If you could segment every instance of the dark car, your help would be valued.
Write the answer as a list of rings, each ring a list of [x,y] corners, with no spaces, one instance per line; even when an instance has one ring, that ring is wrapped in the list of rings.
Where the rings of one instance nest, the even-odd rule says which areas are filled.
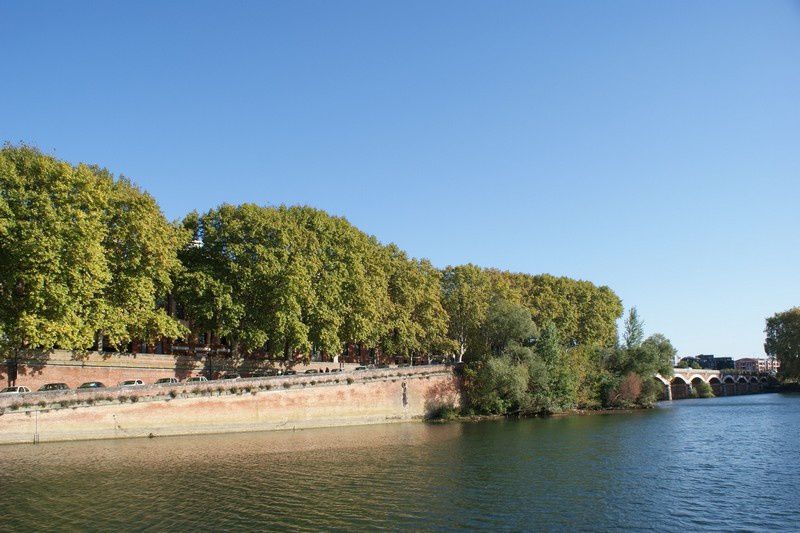
[[[309,369],[304,372],[307,374],[313,374],[321,372],[317,369]]]
[[[39,392],[52,391],[65,390],[69,390],[69,386],[64,383],[49,383],[44,385],[38,389]]]
[[[259,369],[252,372],[250,377],[256,378],[263,377],[267,377],[281,375],[277,369]]]
[[[295,370],[286,370],[282,373],[285,375],[296,375],[297,373],[297,371]]]
[[[222,375],[221,379],[226,380],[237,380],[241,378],[240,374],[236,372],[227,372]]]
[[[358,371],[367,370],[367,367],[365,366],[357,366],[354,370]]]
[[[105,386],[102,382],[96,381],[90,381],[92,382],[87,382],[82,384],[77,388],[80,389],[88,389],[101,388],[105,388]]]
[[[381,364],[374,365],[376,369],[385,369],[389,368],[389,365],[384,363],[381,363]]]

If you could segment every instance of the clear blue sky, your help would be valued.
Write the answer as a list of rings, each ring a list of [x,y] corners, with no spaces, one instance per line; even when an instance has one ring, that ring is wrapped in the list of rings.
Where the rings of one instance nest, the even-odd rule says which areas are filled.
[[[637,305],[649,332],[659,331],[671,338],[682,355],[697,353],[739,356],[762,354],[764,317],[800,303],[800,5],[786,1],[430,2],[44,2],[0,1],[0,140],[31,143],[66,160],[94,162],[129,176],[156,197],[170,219],[227,202],[308,204],[342,215],[364,230],[441,266],[469,262],[518,271],[572,276],[611,286],[628,306]]]

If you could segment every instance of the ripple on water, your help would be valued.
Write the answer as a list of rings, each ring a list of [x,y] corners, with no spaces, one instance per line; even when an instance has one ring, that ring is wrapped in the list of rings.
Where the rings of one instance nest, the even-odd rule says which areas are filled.
[[[582,530],[737,530],[794,529],[799,510],[792,466],[800,454],[800,396],[765,395],[674,403],[652,411],[620,415],[439,425],[409,424],[306,431],[3,447],[0,451],[0,497],[3,529],[47,531],[117,529],[148,531],[211,529],[221,531],[257,530],[340,531],[385,529]]]

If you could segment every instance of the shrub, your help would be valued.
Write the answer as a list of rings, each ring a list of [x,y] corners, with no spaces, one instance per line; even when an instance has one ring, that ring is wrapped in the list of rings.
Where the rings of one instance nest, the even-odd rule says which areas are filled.
[[[93,398],[89,398],[85,400],[85,403],[88,405],[94,405],[95,401],[95,399]]]
[[[284,382],[283,385],[283,387],[287,389],[291,388],[292,384],[288,382]]]
[[[705,382],[701,382],[692,389],[696,394],[697,397],[704,398],[713,398],[714,396],[713,389],[710,384]]]
[[[133,403],[135,403],[139,401],[139,396],[133,395],[130,397],[130,401]]]
[[[10,405],[10,409],[14,411],[19,409],[20,408],[20,404],[15,404],[17,403]]]
[[[178,393],[174,390],[170,390],[169,393],[168,393],[171,398],[176,398],[177,394]]]
[[[45,401],[44,400],[40,400],[37,405],[41,408],[43,408],[47,405]]]
[[[315,385],[318,383],[314,380],[311,380],[310,383],[310,385],[314,386]]]
[[[69,406],[70,405],[70,401],[68,400],[61,400],[59,403],[59,405],[63,408],[65,408]]]
[[[128,401],[129,397],[124,395],[120,395],[118,398],[118,400],[120,403],[124,403]]]
[[[232,394],[238,394],[239,392],[239,388],[235,386],[234,386],[230,388],[229,391]]]
[[[263,385],[264,390],[271,390],[272,386],[271,384],[267,384]]]
[[[430,409],[426,415],[426,420],[437,421],[447,421],[456,419],[459,415],[458,409],[452,405],[448,404],[440,404]]]
[[[347,377],[346,381],[347,381],[348,384],[352,384],[354,381],[355,380],[351,377]]]

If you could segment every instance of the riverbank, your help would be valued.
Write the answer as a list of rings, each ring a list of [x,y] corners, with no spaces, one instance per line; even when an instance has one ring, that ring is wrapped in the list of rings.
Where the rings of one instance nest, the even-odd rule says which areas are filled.
[[[315,428],[423,420],[432,411],[444,405],[458,405],[460,398],[458,378],[444,366],[378,370],[331,374],[240,380],[233,382],[209,382],[195,385],[151,386],[143,388],[37,394],[26,395],[24,400],[20,398],[2,398],[0,422],[0,444],[127,438]]]

